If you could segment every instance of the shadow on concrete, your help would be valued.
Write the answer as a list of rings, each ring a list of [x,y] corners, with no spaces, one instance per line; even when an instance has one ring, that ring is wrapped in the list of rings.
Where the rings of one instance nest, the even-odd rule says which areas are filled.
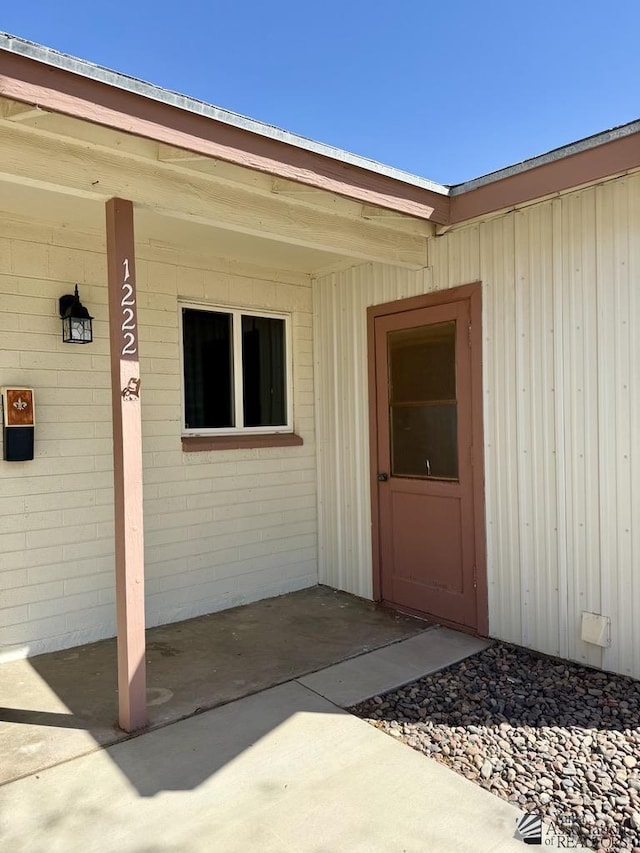
[[[17,723],[25,725],[38,726],[45,726],[57,728],[66,728],[86,730],[89,728],[89,724],[78,719],[71,714],[55,713],[36,711],[28,711],[19,709],[0,707],[0,723]]]
[[[152,731],[85,756],[78,765],[65,763],[49,769],[49,773],[20,780],[0,788],[0,835],[11,850],[48,853],[62,829],[72,836],[75,823],[89,827],[93,841],[88,850],[128,849],[137,833],[131,831],[139,813],[138,797],[148,799],[171,792],[190,792],[204,786],[197,797],[206,799],[206,789],[211,786],[215,795],[207,811],[218,813],[208,828],[215,836],[228,834],[228,811],[241,812],[246,797],[247,813],[270,808],[283,794],[291,781],[298,782],[296,767],[307,759],[290,745],[291,731],[326,730],[333,716],[346,714],[294,681],[218,708]],[[169,833],[161,842],[152,827],[153,843],[143,836],[135,846],[136,853],[155,853],[179,849]],[[176,825],[189,826],[189,818],[182,811],[193,807],[190,800],[165,800],[168,806],[179,811],[173,816]],[[258,829],[249,849],[261,849]],[[302,779],[306,782],[314,772],[312,767]],[[95,847],[95,839],[103,838],[100,847]],[[15,802],[22,804],[16,814]]]
[[[296,683],[279,685],[276,689],[246,697],[244,701],[217,708],[213,716],[207,713],[197,715],[180,723],[178,727],[170,732],[164,729],[151,732],[143,738],[138,738],[133,742],[118,744],[109,749],[110,757],[134,784],[140,796],[151,797],[162,791],[191,790],[230,764],[250,749],[264,750],[264,760],[270,762],[273,778],[278,776],[278,764],[284,764],[293,759],[265,748],[264,742],[278,742],[278,729],[291,723],[293,716],[300,714],[344,714],[342,710],[309,692]],[[268,797],[275,789],[276,783],[261,782],[262,793]]]
[[[122,853],[202,853],[210,850],[230,853],[299,851],[303,853],[335,853],[339,851],[498,851],[519,851],[522,843],[512,838],[518,810],[433,762],[429,762],[294,681],[90,755],[0,788],[0,834],[11,853],[102,853],[107,850]]]
[[[427,622],[390,611],[364,600],[322,586],[189,620],[147,630],[147,676],[150,729],[159,728],[380,647],[411,637],[431,626]],[[108,640],[0,666],[0,692],[5,707],[0,711],[0,785],[130,737],[117,728],[116,640]],[[122,767],[133,783],[145,795],[162,789],[174,766],[164,766],[161,754],[148,766]],[[221,738],[215,763],[219,767],[236,754],[239,745],[229,746]],[[192,762],[193,772],[182,774],[188,785],[197,784],[202,765]],[[185,744],[185,756],[196,754],[203,744]],[[261,735],[281,721],[266,722]]]

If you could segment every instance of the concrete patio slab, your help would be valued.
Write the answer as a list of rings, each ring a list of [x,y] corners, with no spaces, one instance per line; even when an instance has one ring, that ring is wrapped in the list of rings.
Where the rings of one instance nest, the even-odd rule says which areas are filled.
[[[214,850],[218,853],[341,853],[426,853],[518,853],[524,846],[514,835],[518,812],[514,807],[345,712],[294,681],[0,787],[0,833],[4,849],[17,853],[152,853],[204,853]]]
[[[341,707],[348,707],[373,696],[398,688],[408,683],[452,664],[487,647],[491,642],[445,628],[435,627],[428,631],[407,640],[393,644],[366,655],[339,663],[299,679],[300,683]]]
[[[316,587],[186,621],[147,630],[148,697],[151,727],[157,727],[287,681],[342,660],[423,632],[430,623],[381,608],[373,603],[324,587]],[[127,736],[116,727],[116,640],[104,641],[0,665],[0,784],[121,740]]]

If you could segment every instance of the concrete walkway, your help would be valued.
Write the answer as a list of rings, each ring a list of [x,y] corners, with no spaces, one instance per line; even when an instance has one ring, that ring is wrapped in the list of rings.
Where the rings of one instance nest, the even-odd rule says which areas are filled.
[[[176,853],[253,853],[335,853],[361,851],[380,853],[444,853],[525,850],[523,843],[514,837],[517,809],[346,712],[317,692],[343,691],[347,671],[331,667],[322,674],[286,683],[0,787],[0,840],[2,849],[18,853]],[[485,643],[442,629],[430,630],[430,659],[423,659],[423,675],[484,647]],[[393,688],[416,677],[417,637],[393,645],[397,661],[384,663],[385,683],[372,692]],[[350,662],[349,677],[358,699],[371,681],[373,652]]]
[[[315,587],[212,614],[147,630],[147,695],[151,728],[157,728],[322,669],[345,660],[431,630],[434,624],[388,610],[368,601],[324,587]],[[116,641],[112,639],[0,665],[0,784],[26,776],[127,738],[116,725]]]

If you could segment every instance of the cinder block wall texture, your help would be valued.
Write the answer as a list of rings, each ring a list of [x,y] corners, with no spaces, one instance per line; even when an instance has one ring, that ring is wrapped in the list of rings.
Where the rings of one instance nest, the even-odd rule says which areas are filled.
[[[240,262],[143,244],[137,247],[138,313],[142,387],[147,625],[167,623],[308,586],[317,583],[317,543],[311,283],[305,275],[251,267]],[[66,647],[115,635],[112,444],[105,238],[18,219],[0,219],[0,385],[34,388],[37,421],[35,460],[21,463],[0,462],[0,661]],[[292,325],[295,431],[305,439],[302,447],[292,447],[183,453],[181,445],[181,391],[178,300],[290,312]],[[82,300],[95,316],[92,346],[63,345],[57,300],[78,281]]]

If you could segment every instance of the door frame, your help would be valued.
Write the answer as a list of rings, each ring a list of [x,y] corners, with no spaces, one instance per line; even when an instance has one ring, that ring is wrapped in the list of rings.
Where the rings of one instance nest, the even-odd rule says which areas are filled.
[[[378,438],[375,327],[376,318],[462,301],[468,301],[471,320],[470,338],[471,358],[471,412],[473,487],[473,505],[476,591],[476,633],[481,636],[488,636],[488,593],[486,559],[486,523],[485,519],[482,354],[482,286],[480,281],[465,285],[368,307],[367,318],[370,463],[370,486],[371,496],[373,595],[375,601],[382,601],[380,545],[379,498],[377,477],[378,469]],[[460,630],[469,630],[462,626],[452,625]]]

